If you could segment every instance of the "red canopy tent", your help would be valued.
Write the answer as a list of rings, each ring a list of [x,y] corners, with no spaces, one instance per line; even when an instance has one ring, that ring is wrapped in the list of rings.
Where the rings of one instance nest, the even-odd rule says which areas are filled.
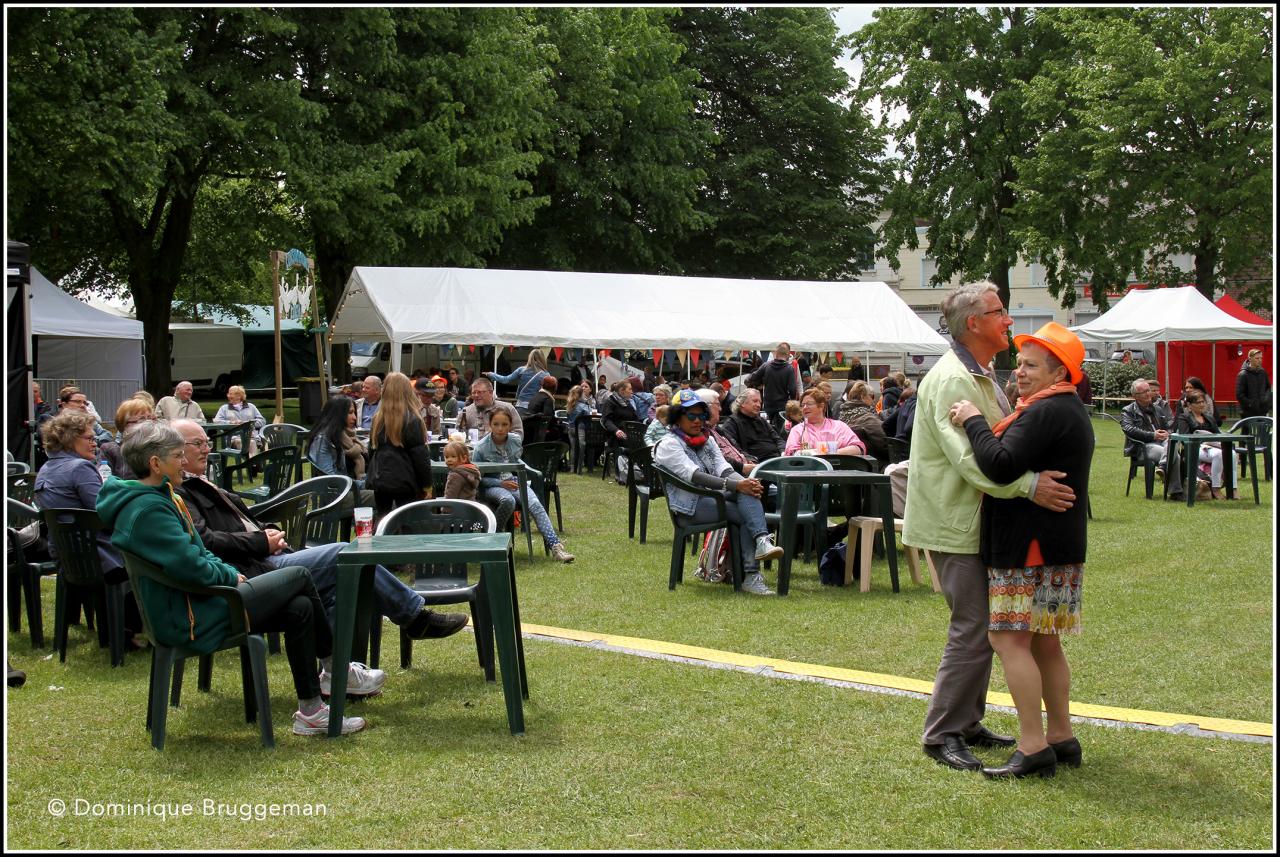
[[[1263,352],[1263,366],[1271,366],[1273,343],[1269,341],[1239,341],[1194,342],[1188,341],[1167,343],[1168,377],[1176,383],[1176,388],[1163,391],[1167,398],[1173,399],[1181,395],[1182,381],[1189,376],[1199,376],[1206,384],[1215,403],[1219,406],[1235,402],[1235,386],[1236,378],[1250,350],[1257,348]],[[1273,321],[1246,309],[1228,294],[1213,303],[1218,307],[1235,318],[1249,323],[1271,325]],[[1164,352],[1157,350],[1158,377],[1165,377]]]

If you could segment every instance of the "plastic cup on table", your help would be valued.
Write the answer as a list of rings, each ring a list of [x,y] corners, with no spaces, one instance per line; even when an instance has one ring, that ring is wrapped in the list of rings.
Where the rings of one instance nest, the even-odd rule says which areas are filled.
[[[480,439],[480,433],[478,428],[470,428],[469,431],[469,439],[472,444],[478,443]]]
[[[354,518],[355,534],[358,539],[367,539],[372,537],[373,533],[373,509],[370,507],[356,507],[354,510]]]

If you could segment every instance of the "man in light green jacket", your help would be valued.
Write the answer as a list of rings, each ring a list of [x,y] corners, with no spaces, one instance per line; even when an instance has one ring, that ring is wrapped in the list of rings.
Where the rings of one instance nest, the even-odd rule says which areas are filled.
[[[948,412],[952,404],[964,398],[974,403],[992,425],[1012,411],[989,366],[997,353],[1008,347],[1008,329],[1013,325],[994,284],[984,282],[960,286],[942,301],[942,311],[954,341],[953,350],[941,358],[920,383],[910,452],[903,543],[933,551],[943,593],[951,612],[948,638],[935,681],[923,736],[924,752],[940,763],[957,769],[980,770],[981,764],[968,747],[1012,747],[1014,738],[995,734],[982,725],[993,655],[987,636],[989,618],[986,568],[979,557],[980,511],[983,493],[1002,498],[1025,497],[1047,508],[1063,512],[1075,501],[1072,489],[1058,481],[1066,475],[1057,471],[1029,472],[1006,486],[993,483],[980,472],[965,432],[951,425]]]

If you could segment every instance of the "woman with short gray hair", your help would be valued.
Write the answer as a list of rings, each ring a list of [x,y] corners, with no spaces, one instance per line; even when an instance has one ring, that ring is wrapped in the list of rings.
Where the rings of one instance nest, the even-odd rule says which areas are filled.
[[[125,460],[139,477],[138,481],[109,477],[97,497],[97,512],[106,526],[112,528],[112,545],[162,567],[168,576],[199,586],[236,586],[242,597],[250,633],[284,631],[289,663],[299,703],[292,722],[295,735],[322,735],[328,732],[329,708],[323,703],[316,660],[328,671],[334,642],[321,602],[308,570],[302,566],[289,566],[260,574],[250,580],[209,551],[204,545],[185,506],[172,489],[183,481],[185,440],[166,420],[141,424],[127,434],[121,448]],[[228,601],[216,596],[197,596],[144,579],[138,581],[137,597],[159,645],[182,646],[204,655],[217,650],[230,631]],[[343,718],[342,734],[361,730],[366,725],[362,717]]]

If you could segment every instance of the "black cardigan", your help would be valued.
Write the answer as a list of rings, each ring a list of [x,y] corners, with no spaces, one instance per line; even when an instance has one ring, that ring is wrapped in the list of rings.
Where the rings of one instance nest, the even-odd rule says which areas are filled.
[[[1010,425],[1001,438],[996,438],[981,415],[967,419],[964,425],[981,471],[996,484],[1012,482],[1027,471],[1059,470],[1067,474],[1063,480],[1075,493],[1074,505],[1065,512],[1052,512],[1025,498],[1002,499],[990,496],[983,497],[980,556],[990,568],[1023,568],[1032,538],[1038,539],[1044,562],[1049,565],[1084,563],[1087,543],[1088,480],[1095,441],[1087,410],[1076,395],[1053,395],[1031,405]]]

